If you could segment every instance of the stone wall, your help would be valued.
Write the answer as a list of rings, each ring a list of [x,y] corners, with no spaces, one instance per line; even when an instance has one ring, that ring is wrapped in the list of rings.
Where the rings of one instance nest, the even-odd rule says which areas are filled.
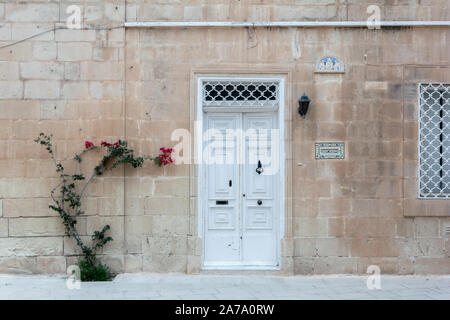
[[[57,30],[0,50],[0,272],[62,273],[75,261],[77,252],[71,239],[66,238],[57,216],[48,209],[50,190],[57,180],[50,158],[33,140],[41,131],[54,133],[57,156],[64,159],[83,148],[85,140],[99,141],[126,138],[137,152],[155,154],[161,146],[174,145],[170,140],[172,129],[191,127],[191,77],[193,69],[222,70],[252,70],[269,73],[276,69],[289,71],[292,80],[287,85],[292,95],[289,107],[294,108],[298,97],[305,91],[313,102],[305,120],[294,112],[291,135],[292,153],[292,220],[288,226],[292,231],[285,244],[284,255],[291,258],[290,272],[298,274],[322,273],[365,273],[369,264],[379,265],[383,273],[450,273],[450,242],[443,232],[444,226],[450,224],[450,202],[417,199],[417,83],[421,81],[449,81],[450,30],[444,27],[429,28],[335,29],[259,28],[251,31],[244,28],[176,29]],[[77,224],[86,238],[105,223],[111,224],[114,241],[102,251],[102,258],[117,271],[198,272],[200,265],[201,241],[197,236],[196,193],[189,165],[180,165],[164,168],[148,165],[141,169],[118,169],[93,184],[85,201],[86,213]],[[172,20],[364,20],[367,4],[379,4],[384,20],[450,20],[446,1],[334,1],[258,0],[254,1],[136,1],[90,1],[0,1],[0,47],[64,23],[67,5],[78,4],[83,8],[85,27],[93,24],[112,28],[126,21]],[[345,141],[347,151],[345,160],[314,160],[314,141]],[[314,66],[321,57],[329,54],[337,56],[347,65],[345,74],[314,74]],[[97,158],[92,155],[84,164],[92,167]]]
[[[48,208],[50,191],[58,180],[53,164],[43,148],[32,141],[41,132],[54,133],[57,158],[71,157],[83,148],[84,140],[91,140],[99,143],[101,139],[109,141],[124,137],[124,48],[125,30],[121,28],[109,31],[103,30],[56,30],[0,50],[0,197],[3,209],[0,219],[0,272],[19,271],[65,273],[67,257],[74,253],[74,245],[71,239],[66,238],[59,217]],[[70,5],[77,4],[82,5],[86,27],[92,24],[108,27],[122,24],[124,20],[124,1],[0,1],[0,47],[64,24],[68,16],[65,9]],[[123,254],[124,189],[123,168],[102,178],[87,191],[89,198],[85,200],[86,214],[79,220],[78,227],[85,238],[96,228],[105,223],[111,223],[114,240],[105,251],[112,266],[119,269],[123,267]],[[93,167],[96,157],[88,157],[83,164],[87,167]],[[72,164],[66,163],[68,167],[75,168]]]

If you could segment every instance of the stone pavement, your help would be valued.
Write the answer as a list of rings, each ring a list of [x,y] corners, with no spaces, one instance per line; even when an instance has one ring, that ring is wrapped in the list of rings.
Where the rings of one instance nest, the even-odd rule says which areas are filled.
[[[65,276],[19,275],[2,275],[0,277],[0,299],[152,299],[192,299],[196,300],[217,299],[355,299],[450,299],[450,276],[381,276],[381,289],[369,290],[366,285],[367,277],[363,276],[292,276],[288,277],[270,276],[202,275],[120,274],[112,282],[81,283],[81,289],[67,289]]]

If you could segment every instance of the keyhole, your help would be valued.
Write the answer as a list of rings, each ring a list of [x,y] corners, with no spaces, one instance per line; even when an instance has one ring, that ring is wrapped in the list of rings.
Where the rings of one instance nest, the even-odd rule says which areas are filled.
[[[256,169],[256,172],[260,175],[264,170],[262,167],[261,161],[259,159],[258,161],[258,165]]]

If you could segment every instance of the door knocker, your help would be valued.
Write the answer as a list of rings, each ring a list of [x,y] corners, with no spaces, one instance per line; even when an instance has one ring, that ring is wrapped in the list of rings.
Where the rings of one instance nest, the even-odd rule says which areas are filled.
[[[263,170],[261,162],[259,159],[258,163],[258,167],[256,168],[256,172],[260,175],[262,172],[263,174],[264,168]]]

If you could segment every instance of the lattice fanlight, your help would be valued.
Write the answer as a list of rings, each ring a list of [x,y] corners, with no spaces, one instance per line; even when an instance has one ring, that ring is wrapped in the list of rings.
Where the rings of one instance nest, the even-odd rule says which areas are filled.
[[[203,106],[261,106],[268,105],[273,106],[279,103],[279,82],[275,81],[240,80],[208,80],[203,82],[202,86],[203,94]]]

